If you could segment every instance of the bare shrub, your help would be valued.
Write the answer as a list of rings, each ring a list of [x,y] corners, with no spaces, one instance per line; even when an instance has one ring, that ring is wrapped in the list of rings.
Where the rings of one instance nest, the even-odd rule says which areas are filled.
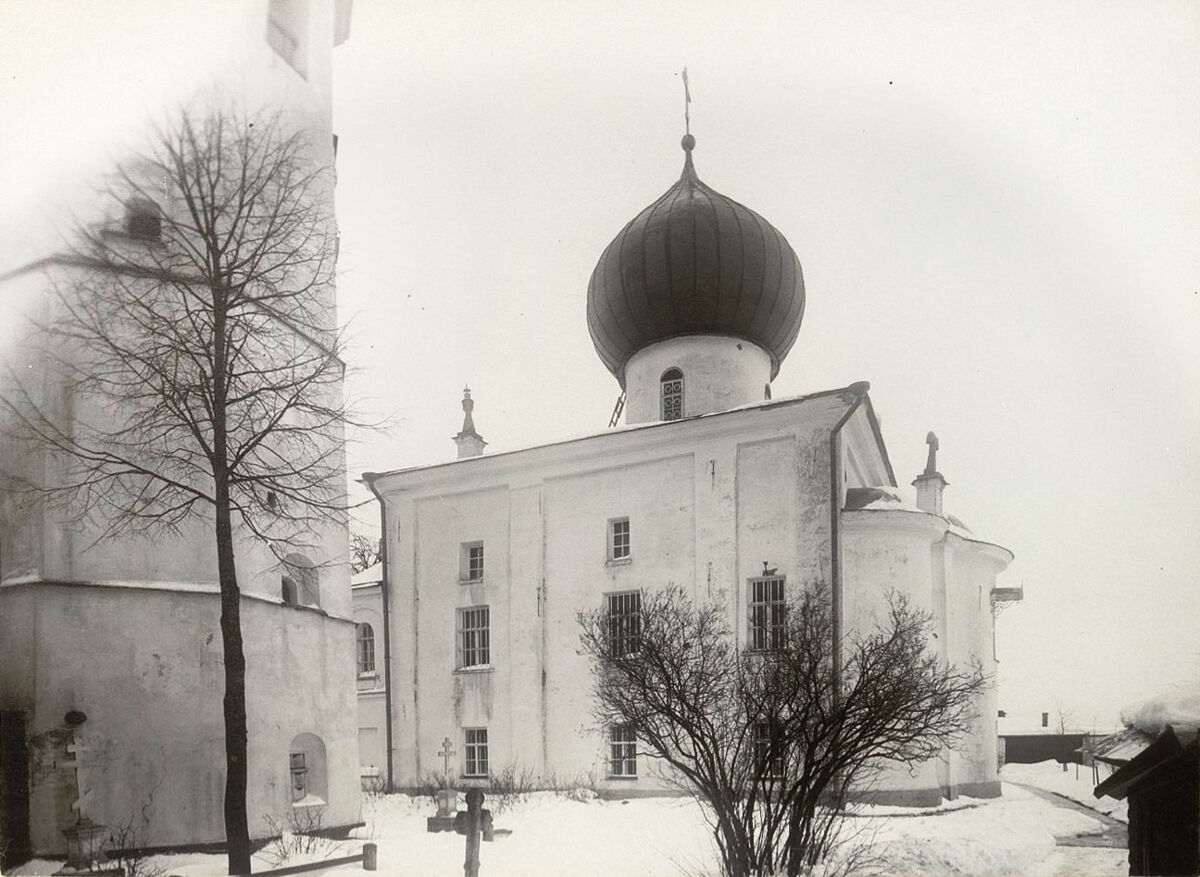
[[[321,860],[347,854],[352,842],[333,839],[323,836],[325,807],[321,806],[291,807],[283,826],[269,814],[265,817],[270,833],[276,837],[262,849],[261,854],[272,867],[279,867],[297,858]]]
[[[849,791],[870,778],[884,761],[914,764],[941,754],[966,731],[974,714],[974,700],[989,682],[978,664],[960,671],[925,650],[931,616],[912,607],[902,595],[890,594],[886,616],[874,629],[835,641],[829,587],[815,583],[793,598],[772,622],[769,648],[742,652],[730,627],[728,609],[720,602],[698,603],[675,586],[642,595],[639,625],[614,631],[605,612],[580,613],[582,650],[591,657],[596,719],[601,728],[632,724],[641,745],[639,753],[667,768],[662,774],[701,802],[728,877],[768,874],[806,875],[828,861],[840,843],[843,808]]]
[[[130,816],[109,829],[109,836],[106,843],[108,861],[112,863],[127,877],[161,877],[165,872],[165,868],[155,865],[145,851],[147,846],[146,825],[144,820]]]

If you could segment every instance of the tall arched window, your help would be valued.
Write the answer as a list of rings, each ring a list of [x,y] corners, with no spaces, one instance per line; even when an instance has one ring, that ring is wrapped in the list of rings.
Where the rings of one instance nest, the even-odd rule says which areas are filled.
[[[683,374],[678,368],[671,368],[664,372],[660,379],[661,391],[661,406],[662,420],[672,420],[681,419],[683,415]]]
[[[373,627],[368,623],[363,622],[357,625],[357,666],[359,675],[375,673],[375,649]]]

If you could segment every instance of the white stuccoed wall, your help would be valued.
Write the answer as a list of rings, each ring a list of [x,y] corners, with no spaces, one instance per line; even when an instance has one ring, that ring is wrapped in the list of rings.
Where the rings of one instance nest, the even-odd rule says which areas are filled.
[[[55,509],[23,506],[8,492],[0,496],[0,708],[26,713],[31,756],[31,828],[35,853],[60,853],[66,848],[61,828],[73,823],[74,779],[60,752],[68,708],[85,712],[86,815],[111,826],[146,815],[140,842],[155,846],[210,842],[221,839],[224,767],[218,585],[211,523],[191,521],[177,537],[98,539],[99,524],[67,521]],[[320,566],[320,610],[281,605],[280,566],[271,553],[235,530],[247,672],[250,831],[255,837],[268,834],[267,814],[286,825],[290,807],[288,750],[296,735],[315,734],[324,743],[327,777],[325,825],[349,824],[359,818],[359,762],[355,716],[354,645],[346,521],[342,517],[307,535],[315,547],[305,552]],[[291,7],[306,18],[299,52],[302,77],[266,43],[269,3],[256,0],[219,7],[201,2],[176,4],[161,40],[146,41],[152,17],[106,31],[105,52],[139,61],[105,87],[122,99],[104,110],[117,141],[100,151],[119,160],[148,124],[186,107],[198,116],[212,109],[283,111],[285,126],[304,130],[311,163],[326,168],[316,193],[333,209],[334,172],[331,121],[331,53],[339,20],[345,25],[350,5],[342,0],[316,0]],[[5,283],[4,293],[36,317],[44,315],[45,273],[31,272]],[[0,476],[11,477],[53,464],[42,455],[22,456],[0,442]],[[112,210],[97,202],[89,179],[79,192],[78,213],[87,220]],[[65,402],[55,375],[39,372],[32,382],[57,402]],[[328,328],[336,323],[335,289],[326,289]],[[51,256],[62,243],[56,234],[31,259]],[[79,42],[95,41],[81,15]],[[14,330],[4,339],[13,347],[20,333]]]
[[[696,335],[670,339],[650,345],[631,357],[625,368],[626,409],[624,422],[632,424],[661,420],[660,383],[663,373],[672,367],[680,369],[684,376],[684,417],[720,411],[764,400],[766,388],[771,381],[771,363],[769,353],[753,343],[739,338],[723,336]]]
[[[597,782],[615,795],[661,790],[643,758],[638,780],[606,778],[604,738],[592,721],[590,666],[579,650],[578,611],[603,608],[606,593],[680,584],[702,599],[726,600],[738,639],[745,641],[745,581],[760,574],[764,560],[786,577],[791,588],[832,577],[830,431],[847,406],[839,396],[832,396],[673,424],[652,425],[557,445],[381,476],[376,483],[387,505],[392,617],[396,781],[403,785],[441,772],[440,744],[448,735],[456,751],[455,770],[462,770],[463,727],[487,727],[493,771],[512,764],[567,781]],[[460,606],[490,606],[492,666],[488,671],[455,672],[455,612]],[[485,543],[485,581],[469,585],[458,582],[460,543],[478,540]],[[614,517],[630,518],[632,558],[623,564],[607,561],[607,522]],[[866,447],[856,450],[879,474],[878,452]]]

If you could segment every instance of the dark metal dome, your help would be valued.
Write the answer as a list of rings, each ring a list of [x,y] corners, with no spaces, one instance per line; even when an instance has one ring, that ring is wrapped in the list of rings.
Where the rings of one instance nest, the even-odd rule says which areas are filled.
[[[691,153],[695,138],[684,138],[685,164],[680,180],[627,224],[605,250],[593,272],[588,289],[588,327],[599,357],[624,386],[624,366],[636,352],[655,342],[686,335],[725,335],[746,339],[764,348],[771,355],[773,379],[798,334],[806,301],[800,263],[784,236],[757,213],[703,184],[696,175]]]

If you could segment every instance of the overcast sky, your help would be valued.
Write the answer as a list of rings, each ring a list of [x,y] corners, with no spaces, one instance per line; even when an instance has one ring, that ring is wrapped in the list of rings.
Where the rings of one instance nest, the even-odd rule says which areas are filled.
[[[898,480],[905,485],[924,467],[926,431],[938,432],[947,511],[1017,555],[1001,584],[1025,587],[1025,600],[999,618],[1000,704],[1013,715],[1065,709],[1083,726],[1114,724],[1120,706],[1200,674],[1200,102],[1200,6],[1193,2],[984,4],[884,3],[401,3],[356,1],[350,40],[335,52],[342,317],[351,323],[351,390],[378,413],[395,413],[394,429],[350,448],[354,471],[392,469],[453,458],[463,384],[473,389],[476,425],[495,451],[604,429],[619,389],[592,349],[585,318],[587,280],[602,250],[628,220],[676,181],[682,167],[683,90],[678,73],[688,66],[696,166],[702,181],[765,216],[789,239],[803,265],[808,297],[804,324],[772,390],[776,398],[868,381]],[[56,161],[77,127],[97,131],[122,98],[103,89],[129,61],[111,48],[136,39],[114,0],[79,39],[77,24],[43,25],[1,81],[0,125],[34,133],[0,145],[9,187],[54,189]],[[174,35],[145,50],[174,52]]]

